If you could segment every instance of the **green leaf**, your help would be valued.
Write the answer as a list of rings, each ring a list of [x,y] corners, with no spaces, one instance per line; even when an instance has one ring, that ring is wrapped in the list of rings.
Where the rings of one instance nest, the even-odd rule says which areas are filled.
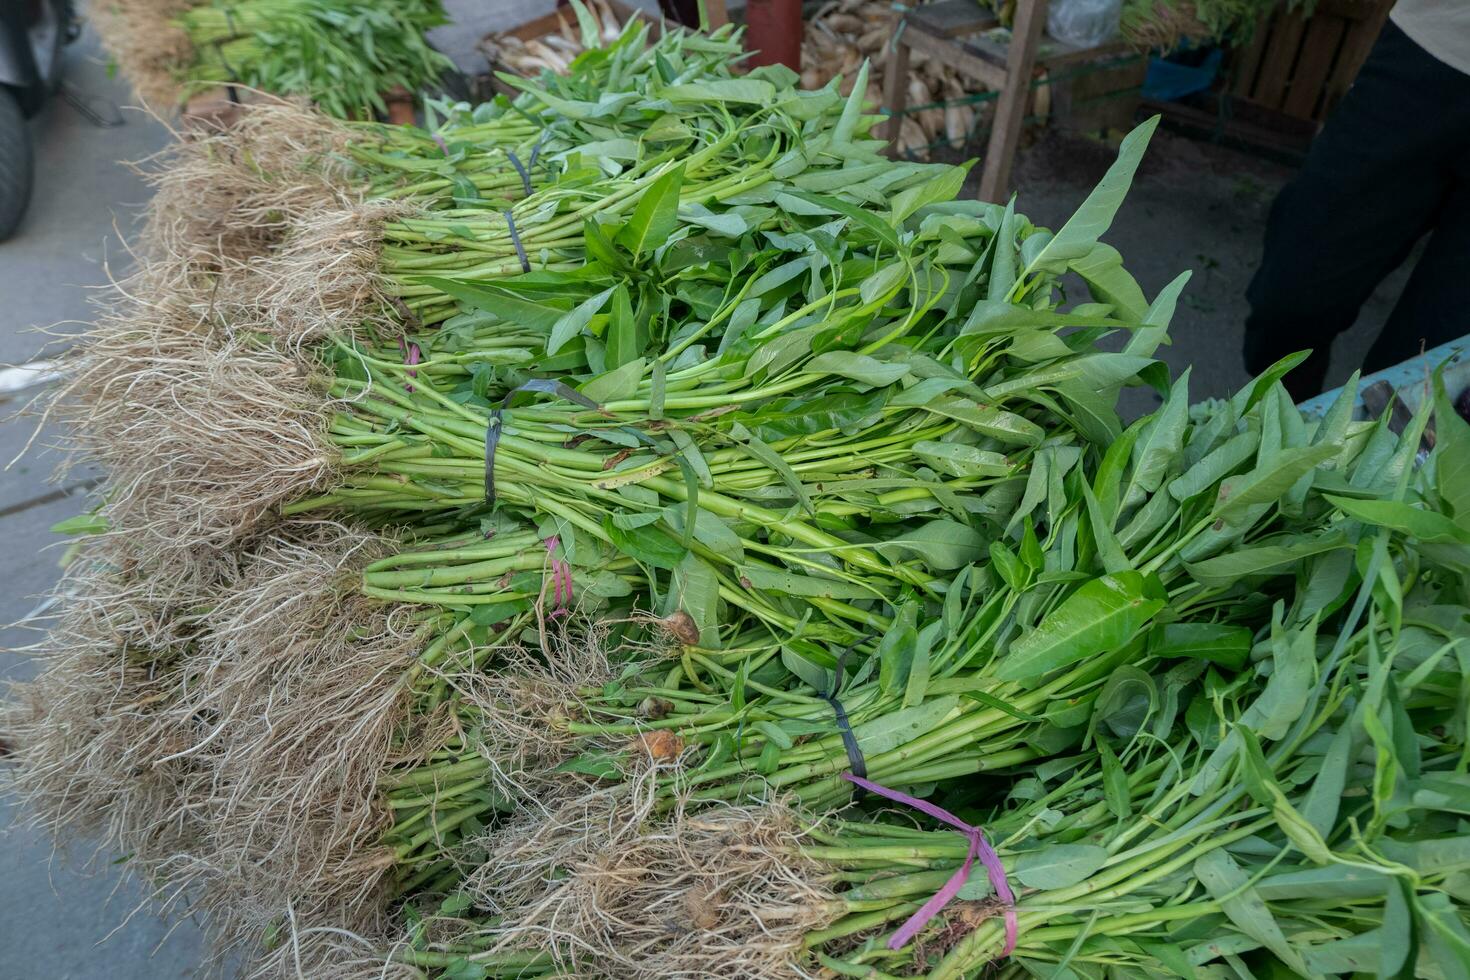
[[[1015,554],[1006,545],[1003,541],[992,541],[989,546],[989,554],[992,570],[998,574],[1005,586],[1014,592],[1020,593],[1025,590],[1029,578],[1026,567]]]
[[[1463,530],[1470,532],[1470,425],[1456,411],[1445,389],[1442,366],[1434,375],[1436,436],[1435,453],[1436,488],[1441,500],[1445,503],[1456,524]]]
[[[1037,850],[1022,852],[1016,855],[1012,873],[1024,887],[1040,889],[1061,889],[1080,883],[1102,868],[1109,856],[1105,848],[1089,844],[1050,844]]]
[[[1254,456],[1260,443],[1259,431],[1248,430],[1233,437],[1209,452],[1181,475],[1170,482],[1167,487],[1169,495],[1178,501],[1182,502],[1212,487]]]
[[[912,657],[902,705],[906,708],[919,704],[925,699],[930,679],[930,665],[931,653],[934,642],[944,627],[942,621],[934,620],[918,632]]]
[[[999,453],[958,443],[945,443],[924,440],[914,443],[912,449],[914,455],[939,472],[963,479],[970,479],[1008,475],[1011,468],[1005,456]]]
[[[1054,670],[1122,646],[1164,606],[1163,600],[1147,598],[1144,593],[1144,578],[1139,573],[1130,571],[1106,576],[1087,582],[1069,596],[1032,631],[1013,642],[998,667],[997,676],[1006,681],[1033,681]]]
[[[1156,627],[1150,639],[1150,653],[1156,657],[1172,659],[1200,659],[1220,664],[1237,671],[1248,662],[1253,643],[1252,632],[1243,626],[1208,623],[1169,623]]]
[[[1158,707],[1159,693],[1153,678],[1145,671],[1130,665],[1123,665],[1114,670],[1094,702],[1090,723],[1092,730],[1096,733],[1103,724],[1115,736],[1125,742],[1131,742],[1143,728]]]
[[[830,669],[803,655],[802,650],[808,648],[810,644],[787,643],[782,645],[781,659],[784,666],[805,683],[816,691],[825,692],[829,689],[830,679]]]
[[[908,364],[881,361],[869,356],[849,351],[829,351],[812,358],[802,369],[810,373],[821,373],[837,375],[878,387],[889,385],[909,374],[910,368]]]
[[[627,529],[619,528],[609,516],[604,519],[603,528],[610,542],[621,552],[645,564],[671,571],[677,567],[688,552],[667,534],[654,525]]]
[[[1110,305],[1123,317],[1134,322],[1141,321],[1150,312],[1150,306],[1137,282],[1123,267],[1122,257],[1116,248],[1099,242],[1086,255],[1073,260],[1069,266],[1086,283],[1093,298]],[[999,293],[992,291],[989,298],[1004,296],[1012,284],[1008,279]],[[1154,302],[1163,312],[1161,303],[1168,287]],[[1158,325],[1165,325],[1166,320],[1160,320]]]
[[[1242,748],[1242,777],[1248,791],[1257,802],[1270,808],[1279,828],[1290,842],[1312,861],[1320,865],[1333,864],[1333,856],[1326,842],[1296,808],[1292,806],[1277,782],[1265,758],[1259,741],[1249,728],[1240,727],[1237,732]]]
[[[811,575],[802,575],[784,568],[780,569],[751,565],[740,566],[739,572],[742,582],[753,588],[790,595],[839,599],[871,599],[876,597],[873,587],[843,580],[824,578]]]
[[[887,223],[870,212],[834,197],[806,192],[800,192],[792,195],[811,204],[825,208],[848,219],[850,231],[862,231],[880,243],[895,250],[899,250],[901,246],[897,231]]]
[[[1203,586],[1224,588],[1251,576],[1278,574],[1290,571],[1308,557],[1352,546],[1342,531],[1330,531],[1315,535],[1285,536],[1257,546],[1227,552],[1218,556],[1185,565],[1191,576]]]
[[[892,263],[882,267],[872,275],[863,280],[859,288],[859,297],[863,304],[875,304],[894,292],[896,287],[906,280],[909,271],[900,263]]]
[[[583,228],[585,249],[589,260],[597,262],[612,272],[627,272],[628,264],[623,254],[618,251],[601,224],[590,217],[584,220]],[[617,225],[610,225],[615,234]]]
[[[637,359],[642,353],[642,347],[638,339],[638,325],[632,308],[629,290],[625,284],[620,283],[614,290],[612,308],[605,335],[605,368],[611,372]]]
[[[792,748],[794,743],[791,737],[777,725],[769,721],[756,721],[752,727],[764,734],[772,742],[784,750]]]
[[[1461,918],[1462,906],[1442,892],[1415,896],[1419,909],[1428,958],[1445,980],[1467,980],[1470,976],[1470,934]]]
[[[1177,304],[1178,298],[1192,274],[1186,270],[1169,283],[1158,295],[1143,317],[1144,326],[1134,331],[1124,348],[1124,353],[1133,355],[1152,356],[1159,346],[1167,340],[1169,326]]]
[[[869,759],[908,743],[930,732],[943,722],[958,705],[958,696],[950,695],[931,700],[919,705],[884,714],[853,727],[853,734],[863,755]]]
[[[1299,351],[1285,356],[1270,366],[1255,379],[1231,397],[1233,415],[1237,418],[1245,416],[1248,411],[1271,392],[1280,379],[1309,357],[1309,351]]]
[[[1251,885],[1247,875],[1227,852],[1219,848],[1209,851],[1194,863],[1195,874],[1211,896],[1220,903],[1227,917],[1245,934],[1265,946],[1300,975],[1311,975],[1295,948],[1288,941],[1265,902]]]
[[[62,520],[50,526],[49,530],[53,533],[67,535],[101,534],[108,531],[110,525],[108,519],[100,513],[91,513],[78,515]]]
[[[890,207],[889,221],[896,227],[901,225],[908,217],[926,205],[954,199],[961,191],[971,164],[967,163],[959,166],[947,166],[937,175],[924,182],[907,188],[893,196]]]
[[[790,466],[777,452],[743,427],[738,425],[732,429],[731,436],[736,442],[736,446],[752,457],[770,467],[777,475],[780,480],[792,493],[802,508],[809,514],[815,514],[813,505],[803,483]]]
[[[1019,306],[1002,299],[980,299],[975,302],[961,328],[961,335],[1012,335],[1024,337],[1028,331],[1054,331],[1062,328],[1124,326],[1124,322],[1110,317],[1090,316]],[[1088,357],[1096,357],[1100,360],[1124,359],[1124,355],[1106,354],[1101,356],[1089,355],[1040,368],[1040,376],[1024,376],[1007,385],[994,385],[987,390],[998,394],[1013,389],[1041,384],[1054,384],[1058,381],[1077,376],[1084,370]],[[1149,362],[1143,358],[1127,358],[1127,363],[1142,365]],[[1071,353],[1064,345],[1063,352]]]
[[[489,975],[485,966],[471,961],[464,957],[457,957],[449,962],[440,975],[441,980],[485,980]]]
[[[621,768],[619,764],[619,755],[614,752],[592,749],[559,765],[552,771],[580,773],[608,779],[617,779],[621,774]]]
[[[1420,945],[1415,934],[1415,924],[1411,905],[1414,895],[1411,884],[1401,879],[1394,879],[1387,892],[1380,930],[1380,939],[1377,945],[1379,953],[1376,976],[1382,980],[1411,980],[1416,975],[1412,962],[1416,957]]]
[[[1088,523],[1093,536],[1093,541],[1105,571],[1109,573],[1117,573],[1129,570],[1133,567],[1112,529],[1112,521],[1106,517],[1092,489],[1086,482],[1082,480],[1081,487],[1088,513]]]
[[[899,605],[891,622],[880,641],[875,655],[879,662],[879,689],[886,694],[897,694],[906,684],[914,646],[917,638],[916,621],[919,603],[910,600]]]
[[[1426,543],[1470,544],[1470,531],[1461,527],[1454,521],[1442,514],[1417,508],[1404,502],[1389,500],[1358,500],[1324,493],[1327,500],[1350,517],[1372,525],[1386,527]]]
[[[1190,369],[1186,369],[1175,383],[1165,404],[1156,414],[1133,447],[1133,468],[1122,498],[1122,507],[1128,509],[1143,503],[1147,496],[1158,490],[1166,476],[1178,460],[1188,422]]]
[[[1260,695],[1241,716],[1240,723],[1264,739],[1275,740],[1283,738],[1300,715],[1308,697],[1317,668],[1315,623],[1309,623],[1305,628],[1285,633],[1273,642],[1273,671]]]
[[[929,568],[939,571],[948,571],[961,568],[979,560],[985,555],[986,541],[983,535],[969,526],[947,519],[937,519],[899,535],[874,544],[874,550],[891,561],[903,560],[911,553],[918,556]]]
[[[1067,222],[1028,264],[1018,284],[1040,271],[1060,272],[1072,261],[1088,255],[1101,236],[1107,231],[1130,186],[1140,161],[1159,120],[1159,116],[1154,116],[1130,132],[1122,141],[1117,158],[1099,183]],[[1016,293],[1018,287],[1012,287],[1011,296]]]
[[[584,330],[593,318],[603,307],[613,292],[611,288],[589,298],[561,317],[553,324],[546,348],[548,355],[556,354],[565,344]]]
[[[931,412],[958,421],[984,435],[1006,444],[1027,446],[1038,445],[1046,435],[1045,431],[1035,423],[1023,417],[989,405],[982,406],[971,400],[958,397],[948,397],[933,401],[922,407]]]
[[[852,88],[837,122],[832,131],[832,143],[838,145],[851,143],[862,113],[869,73],[869,62],[865,59],[859,68],[854,80]]]
[[[1339,898],[1368,898],[1384,895],[1389,878],[1386,874],[1359,867],[1340,865],[1329,865],[1269,875],[1255,885],[1260,897],[1269,902],[1285,901],[1295,899]]]
[[[441,902],[439,908],[439,914],[447,916],[459,916],[473,907],[473,898],[467,894],[457,893],[444,898]]]
[[[1198,972],[1181,947],[1172,943],[1137,940],[1138,947],[1147,955],[1156,960],[1162,968],[1160,972],[1167,976],[1187,980],[1197,980]]]
[[[1095,744],[1101,760],[1104,798],[1109,810],[1120,820],[1127,819],[1132,811],[1128,779],[1121,763],[1111,747],[1106,741],[1098,740]]]
[[[737,563],[744,562],[744,542],[723,519],[708,510],[697,509],[693,537],[712,551],[727,560]],[[675,532],[683,534],[688,507],[681,503],[651,515],[656,518],[661,516]]]
[[[533,299],[505,285],[490,283],[470,283],[439,277],[426,276],[412,279],[417,283],[431,286],[470,307],[492,313],[505,322],[548,334],[567,312],[566,308]]]
[[[488,626],[497,624],[529,610],[534,606],[531,599],[519,599],[507,601],[475,604],[468,617],[473,624],[480,626]]]
[[[670,601],[694,620],[700,631],[700,645],[707,648],[718,646],[719,579],[714,567],[690,552],[685,554],[675,568],[669,593]]]
[[[1351,726],[1343,725],[1332,738],[1301,808],[1304,818],[1324,837],[1332,832],[1340,807],[1351,763],[1355,740]]]
[[[1301,479],[1337,453],[1338,447],[1326,444],[1283,450],[1245,474],[1229,478],[1221,485],[1212,516],[1229,523],[1229,519],[1243,515],[1253,507],[1274,504]]]
[[[1091,484],[1097,503],[1107,526],[1114,526],[1120,507],[1122,480],[1133,455],[1133,449],[1148,422],[1144,419],[1133,424],[1108,445]]]
[[[610,402],[632,398],[636,394],[647,363],[644,358],[638,358],[604,373],[581,384],[577,389],[584,395],[601,406]]]
[[[581,36],[581,41],[583,49],[596,49],[601,47],[601,31],[599,22],[596,16],[590,12],[581,0],[570,0],[577,19]]]
[[[776,88],[769,82],[757,79],[713,79],[705,81],[666,86],[658,91],[660,97],[676,103],[688,103],[731,102],[758,105],[770,105],[776,101]]]
[[[617,235],[616,240],[637,257],[666,241],[678,225],[677,210],[684,177],[684,164],[680,164],[657,179],[644,191],[630,218]]]

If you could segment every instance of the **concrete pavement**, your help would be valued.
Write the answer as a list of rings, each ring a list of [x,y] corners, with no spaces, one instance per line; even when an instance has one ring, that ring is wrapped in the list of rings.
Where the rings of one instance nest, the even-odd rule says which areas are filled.
[[[165,145],[167,130],[137,110],[120,110],[122,125],[100,129],[69,103],[58,97],[30,127],[37,147],[36,188],[30,211],[15,238],[0,245],[0,363],[32,361],[47,338],[38,329],[71,330],[88,316],[90,292],[108,282],[107,267],[127,265],[120,237],[131,230],[148,190],[135,173],[117,161],[141,159]],[[145,897],[144,890],[108,862],[116,855],[102,854],[90,875],[77,862],[53,856],[51,843],[41,835],[11,826],[17,815],[7,803],[0,801],[0,826],[9,831],[0,837],[0,977],[69,980],[168,980],[193,975],[203,951],[200,933],[190,922],[172,928],[145,910],[127,918]],[[60,538],[47,530],[53,523],[77,513],[82,501],[47,481],[56,459],[50,454],[35,451],[0,473],[0,582],[0,622],[13,623],[32,614],[56,580]],[[126,85],[110,77],[94,37],[87,33],[66,52],[69,88],[103,115],[115,116],[130,97]],[[36,640],[35,629],[21,626],[0,633],[0,679],[30,677],[33,665],[16,648]],[[34,432],[30,420],[0,423],[0,453],[8,463]],[[0,396],[0,413],[9,416],[35,390]]]

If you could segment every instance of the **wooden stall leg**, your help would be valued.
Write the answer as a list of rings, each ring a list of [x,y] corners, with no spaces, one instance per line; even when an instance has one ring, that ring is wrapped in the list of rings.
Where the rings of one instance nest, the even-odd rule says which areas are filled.
[[[979,198],[1000,203],[1009,192],[1012,167],[1030,95],[1030,85],[1042,28],[1046,20],[1047,0],[1018,0],[1007,59],[1007,80],[999,98],[980,185]]]
[[[884,70],[884,106],[890,113],[889,119],[884,125],[884,137],[889,141],[885,151],[891,158],[898,155],[898,140],[902,123],[902,113],[906,107],[907,99],[910,56],[910,46],[903,40],[901,20],[898,37],[889,53]]]

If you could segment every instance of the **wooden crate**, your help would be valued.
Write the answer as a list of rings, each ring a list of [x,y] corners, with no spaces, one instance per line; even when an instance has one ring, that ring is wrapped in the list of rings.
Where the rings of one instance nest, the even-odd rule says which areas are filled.
[[[1251,45],[1235,53],[1230,70],[1230,91],[1236,98],[1268,112],[1295,119],[1321,123],[1347,90],[1376,40],[1393,0],[1319,0],[1312,17],[1303,17],[1300,11],[1287,11],[1283,3],[1259,25]]]
[[[1035,101],[1038,114],[1044,100],[1050,112],[1051,89],[1033,98],[1033,81],[1039,73],[1054,81],[1058,73],[1085,62],[1093,62],[1127,52],[1127,45],[1118,39],[1093,47],[1074,47],[1044,36],[1048,0],[1018,0],[1014,22],[1007,40],[990,34],[998,23],[993,11],[970,0],[941,0],[906,10],[895,34],[894,47],[884,66],[884,106],[890,117],[883,134],[890,139],[889,154],[897,153],[896,127],[907,108],[907,82],[912,49],[951,67],[963,76],[999,93],[978,192],[981,199],[1000,202],[1010,195],[1011,171],[1028,107]]]

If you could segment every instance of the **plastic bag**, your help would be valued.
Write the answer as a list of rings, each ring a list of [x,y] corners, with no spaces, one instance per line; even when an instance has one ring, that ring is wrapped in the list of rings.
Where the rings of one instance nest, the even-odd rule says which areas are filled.
[[[1052,38],[1065,44],[1080,47],[1093,47],[1108,41],[1118,33],[1121,13],[1122,0],[1050,0],[1047,21],[1047,32]]]

